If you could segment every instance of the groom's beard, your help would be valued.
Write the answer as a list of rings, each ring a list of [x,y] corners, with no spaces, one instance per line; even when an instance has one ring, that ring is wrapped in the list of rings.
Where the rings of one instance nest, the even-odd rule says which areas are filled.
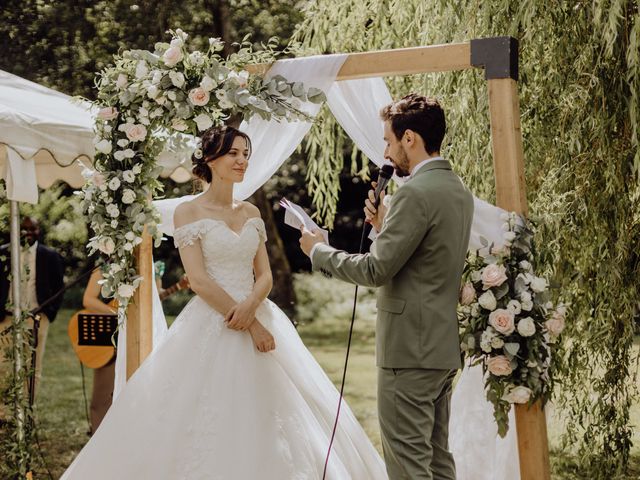
[[[406,177],[410,175],[409,167],[409,160],[407,156],[403,150],[400,150],[397,155],[397,158],[390,158],[391,161],[395,169],[395,172],[398,177]]]

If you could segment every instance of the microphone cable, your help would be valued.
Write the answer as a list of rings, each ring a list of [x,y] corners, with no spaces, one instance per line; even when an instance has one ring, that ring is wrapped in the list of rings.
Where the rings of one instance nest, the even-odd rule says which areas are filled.
[[[343,399],[346,376],[354,326],[359,286],[356,284],[355,288],[352,313],[349,331],[348,341],[343,372],[340,390],[339,399],[335,420],[324,466],[322,479],[325,480],[328,466],[329,459],[336,432]],[[382,192],[384,191],[394,172],[394,166],[385,163],[380,169],[374,195],[375,198],[374,205],[378,209]],[[368,224],[365,218],[362,231],[358,254],[362,254]]]

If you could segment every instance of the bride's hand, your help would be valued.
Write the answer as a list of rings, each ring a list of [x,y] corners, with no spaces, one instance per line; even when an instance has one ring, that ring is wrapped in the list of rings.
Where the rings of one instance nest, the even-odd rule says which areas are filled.
[[[235,330],[243,331],[247,330],[254,320],[257,306],[251,299],[246,299],[246,300],[232,307],[227,313],[225,317],[225,321],[228,327]]]
[[[275,341],[271,333],[256,320],[255,320],[248,329],[250,333],[254,343],[255,347],[261,352],[265,353],[272,350],[276,349]]]

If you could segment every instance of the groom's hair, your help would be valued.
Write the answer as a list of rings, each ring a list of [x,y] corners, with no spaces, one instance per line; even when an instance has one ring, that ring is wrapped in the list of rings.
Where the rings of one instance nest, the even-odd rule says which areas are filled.
[[[392,130],[398,140],[402,138],[406,130],[410,130],[421,136],[428,154],[439,152],[445,133],[446,125],[444,112],[438,101],[434,98],[419,95],[412,93],[386,106],[381,110],[380,115],[383,121],[389,121]]]

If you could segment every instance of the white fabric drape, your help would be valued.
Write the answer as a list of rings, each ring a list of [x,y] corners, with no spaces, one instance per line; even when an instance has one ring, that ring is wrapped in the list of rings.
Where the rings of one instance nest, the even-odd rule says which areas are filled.
[[[152,283],[152,349],[156,349],[164,339],[168,330],[167,324],[159,294],[155,280],[155,264],[154,267],[154,277]],[[114,401],[125,386],[127,380],[126,373],[126,320],[119,326],[115,372],[113,399]]]
[[[253,150],[243,182],[235,186],[234,197],[240,201],[249,197],[269,179],[296,149],[312,125],[311,121],[286,122],[273,120],[267,121],[255,116],[248,122],[242,122],[240,129],[251,137]],[[306,88],[314,87],[327,92],[335,81],[337,74],[348,55],[332,55],[328,56],[315,56],[277,61],[265,76],[269,78],[279,74],[291,82],[303,82]],[[160,228],[163,233],[171,236],[174,229],[173,220],[173,213],[178,204],[196,197],[192,195],[174,199],[162,199],[154,202],[162,218]],[[307,103],[302,108],[312,119],[316,116],[321,106]]]

